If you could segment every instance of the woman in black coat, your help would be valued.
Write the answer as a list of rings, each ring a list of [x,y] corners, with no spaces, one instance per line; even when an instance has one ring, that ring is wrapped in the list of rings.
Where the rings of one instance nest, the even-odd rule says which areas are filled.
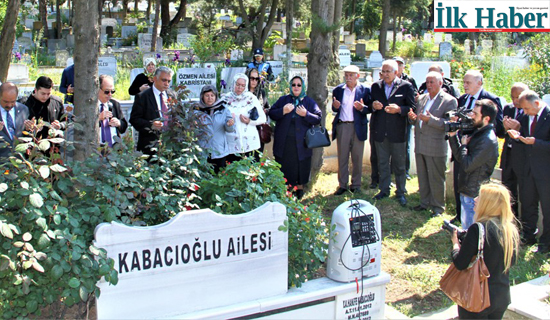
[[[273,151],[276,161],[281,164],[281,170],[287,180],[287,184],[291,187],[296,187],[295,194],[299,199],[304,195],[303,186],[309,182],[311,163],[312,150],[307,148],[304,142],[306,131],[311,127],[320,123],[321,119],[322,113],[314,100],[306,96],[306,91],[303,79],[296,75],[290,82],[290,94],[282,97],[272,106],[269,112],[269,117],[276,121]]]
[[[474,221],[482,224],[485,231],[483,257],[490,274],[488,281],[490,300],[490,307],[478,313],[470,312],[458,305],[459,319],[502,319],[503,315],[511,301],[510,296],[509,270],[513,263],[518,250],[519,242],[519,234],[515,223],[515,219],[510,204],[510,193],[504,186],[494,183],[489,183],[481,186],[479,195],[476,199]],[[464,240],[460,243],[455,230],[452,236],[453,247],[452,258],[455,265],[458,270],[466,269],[478,251],[479,227],[476,222],[468,228]]]
[[[136,95],[145,90],[149,89],[153,84],[153,76],[156,70],[156,60],[153,58],[146,58],[144,64],[145,65],[143,73],[138,74],[132,83],[128,91],[130,95]]]

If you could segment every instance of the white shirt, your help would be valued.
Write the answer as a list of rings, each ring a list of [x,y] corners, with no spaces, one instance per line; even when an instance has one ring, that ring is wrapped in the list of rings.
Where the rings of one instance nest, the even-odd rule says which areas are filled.
[[[0,107],[2,119],[3,122],[7,132],[11,139],[13,140],[13,137],[8,129],[7,114],[8,112],[2,107]],[[9,112],[13,121],[15,128],[15,107],[13,107]]]
[[[484,89],[482,88],[480,88],[478,92],[474,95],[469,95],[466,101],[465,107],[468,108],[470,105],[470,98],[473,97],[475,98],[471,104],[471,108],[467,109],[469,110],[472,110],[475,106],[476,101],[479,99],[480,92]]]
[[[339,119],[341,121],[354,121],[354,117],[353,114],[355,95],[356,89],[359,84],[358,82],[355,87],[351,90],[346,84],[344,87],[343,98],[342,98],[340,114]]]
[[[165,102],[166,104],[166,99],[168,98],[165,91],[161,92],[153,85],[152,87],[155,98],[156,104],[157,102],[157,107],[162,118],[163,115],[162,112],[160,97],[160,93],[162,93]]]

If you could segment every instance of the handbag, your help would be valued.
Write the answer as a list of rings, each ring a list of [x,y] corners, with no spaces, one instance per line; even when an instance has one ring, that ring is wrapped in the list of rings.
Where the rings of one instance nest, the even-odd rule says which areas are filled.
[[[271,127],[268,123],[264,123],[257,126],[258,132],[260,137],[260,141],[265,144],[267,144],[271,142],[272,135],[273,131]]]
[[[329,136],[328,131],[324,128],[320,126],[313,126],[306,131],[305,139],[305,143],[308,149],[314,148],[325,147],[330,146],[331,142]]]
[[[258,111],[256,107],[255,107],[249,111],[249,116],[250,120],[255,121],[259,118],[259,114]]]
[[[453,262],[440,280],[441,290],[452,300],[461,307],[470,312],[481,312],[490,306],[490,300],[488,284],[489,272],[483,258],[484,237],[485,231],[483,225],[478,222],[479,231],[478,248],[478,253],[471,261],[467,269],[458,271]]]

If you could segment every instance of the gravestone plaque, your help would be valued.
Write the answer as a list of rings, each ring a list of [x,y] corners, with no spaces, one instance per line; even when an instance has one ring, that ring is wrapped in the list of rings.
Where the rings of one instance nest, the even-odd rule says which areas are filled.
[[[245,73],[247,68],[245,67],[230,67],[226,68],[223,68],[220,76],[222,81],[221,82],[221,92],[224,93],[230,92],[232,88],[234,76],[239,73]]]
[[[145,319],[175,317],[182,314],[253,301],[285,294],[287,290],[288,264],[288,234],[278,230],[286,219],[286,208],[278,203],[267,203],[257,209],[240,215],[220,215],[208,209],[182,212],[164,224],[147,227],[131,227],[116,222],[99,224],[95,230],[95,246],[106,249],[108,257],[113,259],[119,280],[116,286],[100,281],[101,296],[97,300],[98,319]]]
[[[399,42],[403,41],[403,34],[402,32],[398,32],[396,35],[396,41]]]
[[[230,59],[234,61],[243,59],[243,54],[244,54],[243,50],[239,49],[233,49],[235,50],[231,50],[230,55]]]
[[[371,68],[379,68],[381,67],[384,60],[380,52],[381,51],[373,51],[369,57],[368,63],[368,67]]]
[[[385,290],[382,285],[377,287],[371,287],[365,288],[358,293],[349,293],[337,296],[336,299],[336,312],[335,319],[357,320],[364,319],[384,319]]]
[[[200,92],[203,86],[208,85],[212,85],[216,86],[216,72],[215,68],[209,67],[211,68],[206,67],[204,68],[184,68],[178,69],[176,81],[178,85],[185,85],[190,92],[189,97],[191,99],[200,97]]]
[[[471,50],[471,40],[467,39],[464,42],[464,52],[467,54],[469,54]]]
[[[19,85],[18,88],[18,95],[17,99],[22,99],[20,98],[28,97],[33,93],[34,89],[34,85]]]
[[[446,61],[420,61],[416,62],[413,62],[410,67],[410,76],[414,78],[419,85],[425,81],[426,76],[429,71],[430,66],[435,64],[439,65],[442,69],[445,77],[449,78],[451,73],[450,64]]]
[[[25,27],[32,30],[34,25],[35,20],[34,19],[26,18],[25,21]]]
[[[351,54],[350,50],[345,47],[346,46],[341,46],[338,51],[339,53],[340,67],[345,67],[350,65],[351,63]]]
[[[66,38],[67,43],[67,47],[70,49],[73,49],[74,47],[75,42],[74,39],[74,35],[72,34],[68,34]]]
[[[445,34],[445,42],[452,42],[452,34]]]
[[[181,44],[186,48],[192,47],[191,46],[190,41],[193,36],[192,34],[186,33],[181,33],[177,35],[177,43]]]
[[[287,46],[285,45],[275,44],[273,50],[274,59],[279,60],[277,59],[282,59],[281,54],[282,56],[286,56],[286,54]]]
[[[274,76],[277,77],[283,72],[283,62],[281,61],[268,61],[271,66],[273,73]]]
[[[121,33],[122,38],[125,39],[137,34],[137,26],[133,25],[133,26],[128,25],[126,26],[122,26]]]
[[[434,38],[434,43],[437,45],[442,42],[442,33],[435,33]]]
[[[139,35],[138,33],[138,45],[142,52],[150,52],[151,50],[152,38],[152,34],[144,34],[140,33]],[[163,42],[161,37],[157,37],[157,43],[156,48],[161,50]]]
[[[29,80],[29,68],[27,65],[23,64],[11,63],[8,70],[7,81],[8,81],[16,83],[21,83],[28,82]]]
[[[98,60],[98,75],[106,74],[111,76],[116,80],[117,66],[117,62],[116,58],[112,57],[99,57]]]
[[[449,42],[443,42],[439,44],[439,55],[441,59],[446,58],[452,57],[452,44]]]
[[[491,40],[482,40],[482,41],[481,45],[483,49],[492,49],[493,45],[493,41]]]
[[[302,78],[307,85],[308,81],[308,77],[307,68],[290,68],[289,71],[289,76],[288,81],[294,77],[297,76],[303,77]]]
[[[424,42],[431,42],[432,40],[432,35],[429,33],[425,33],[424,36]]]
[[[366,45],[363,43],[357,43],[355,47],[355,52],[358,57],[362,59],[364,59],[366,56]]]
[[[67,66],[66,64],[68,57],[69,59],[69,54],[67,50],[56,50],[55,54],[56,62],[56,67],[61,67],[65,68]]]
[[[65,50],[67,47],[67,43],[65,39],[48,39],[47,42],[48,51],[49,53],[53,53],[57,50]]]

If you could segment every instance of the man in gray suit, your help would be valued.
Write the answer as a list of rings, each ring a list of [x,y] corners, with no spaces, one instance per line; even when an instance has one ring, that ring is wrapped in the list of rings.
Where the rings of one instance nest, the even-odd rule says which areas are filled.
[[[445,176],[448,148],[445,138],[444,121],[444,117],[447,112],[457,109],[457,100],[452,96],[442,90],[443,79],[440,73],[436,72],[429,72],[426,77],[426,83],[427,92],[419,97],[418,102],[418,107],[416,113],[411,109],[408,114],[410,122],[415,125],[415,155],[418,174],[419,189],[420,195],[420,205],[413,208],[416,211],[433,210],[432,216],[437,216],[442,214],[445,209]]]
[[[18,94],[18,89],[16,85],[9,82],[7,82],[0,85],[0,137],[0,159],[9,157],[13,151],[15,139],[23,136],[23,130],[25,129],[25,125],[31,125],[28,119],[29,115],[29,111],[26,106],[16,101]]]

